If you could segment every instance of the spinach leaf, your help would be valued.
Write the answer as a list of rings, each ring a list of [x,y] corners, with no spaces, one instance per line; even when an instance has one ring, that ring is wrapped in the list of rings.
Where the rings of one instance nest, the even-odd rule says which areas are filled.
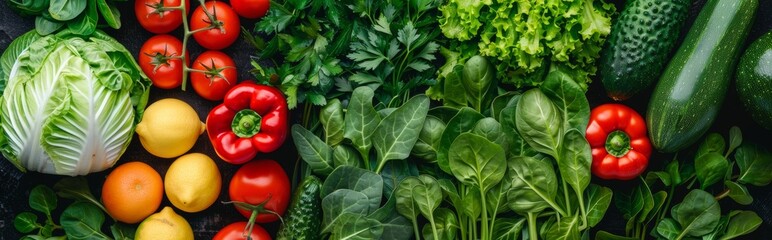
[[[381,122],[374,130],[372,141],[378,155],[378,166],[375,172],[380,172],[385,163],[390,160],[401,160],[408,157],[419,136],[429,109],[429,98],[424,95],[419,95],[412,98],[385,118]]]
[[[697,179],[700,181],[700,185],[702,189],[706,189],[710,186],[714,184],[723,180],[726,174],[729,169],[729,162],[719,153],[712,152],[708,152],[695,159],[695,167]]]
[[[464,107],[448,122],[440,140],[439,147],[437,154],[437,163],[442,170],[447,173],[452,173],[448,159],[450,146],[460,134],[471,131],[476,123],[485,117],[483,115],[473,109],[466,107]]]
[[[65,209],[60,218],[61,225],[67,235],[67,238],[72,240],[83,239],[111,239],[101,231],[102,225],[105,220],[105,216],[99,208],[88,202],[76,202]]]
[[[68,27],[73,33],[86,36],[91,34],[95,31],[97,27],[98,17],[98,13],[97,9],[96,0],[86,0],[88,2],[86,10],[81,13],[75,21],[69,24]]]
[[[412,155],[428,162],[435,162],[437,158],[437,151],[439,143],[446,126],[439,118],[432,116],[427,116],[425,120],[417,141],[411,151]]]
[[[730,128],[729,137],[729,147],[725,156],[728,156],[730,152],[731,153],[738,147],[742,144],[743,139],[741,130],[736,126],[734,126]]]
[[[512,157],[509,161],[507,175],[512,184],[511,188],[507,195],[508,205],[512,210],[521,215],[528,213],[537,213],[542,211],[547,208],[552,207],[554,208],[555,204],[550,202],[556,197],[558,185],[557,178],[552,165],[548,162],[536,159],[532,157]]]
[[[461,108],[467,105],[467,98],[466,91],[463,84],[462,78],[464,70],[464,65],[456,65],[452,70],[447,76],[444,81],[444,95],[443,105],[447,107],[457,108]]]
[[[515,240],[520,239],[523,229],[526,223],[526,219],[524,218],[514,219],[516,218],[506,218],[502,219],[497,219],[493,226],[493,233],[491,236],[496,240]]]
[[[593,184],[590,184],[587,189],[588,200],[587,213],[587,217],[588,225],[592,227],[596,226],[603,218],[611,202],[613,193],[611,189]]]
[[[506,169],[506,162],[504,153],[502,148],[483,137],[470,133],[461,133],[451,145],[449,152],[449,161],[451,170],[454,176],[461,182],[466,185],[479,187],[481,192],[486,192],[500,181],[504,176]]]
[[[643,181],[638,185],[634,189],[633,198],[634,196],[634,201],[638,202],[639,201],[643,203],[642,208],[637,217],[637,223],[644,223],[648,217],[652,215],[652,211],[654,207],[654,202],[653,195],[648,185],[645,181]]]
[[[721,237],[721,240],[725,240],[737,238],[737,237],[751,233],[757,229],[762,223],[762,219],[754,212],[750,211],[737,211],[730,219],[726,229],[725,235]]]
[[[578,129],[571,129],[566,132],[564,138],[563,145],[560,149],[560,158],[557,159],[558,169],[563,180],[572,187],[578,196],[582,196],[585,189],[590,184],[591,174],[590,169],[592,162],[592,155],[589,143]]]
[[[447,179],[438,179],[438,183],[443,192],[443,195],[448,197],[449,198],[451,205],[455,206],[458,210],[460,206],[462,206],[461,198],[455,185],[451,180]]]
[[[377,112],[381,118],[382,119],[386,117],[392,113],[397,109],[395,108],[384,108],[377,111]],[[378,106],[374,106],[377,108],[378,108]]]
[[[589,103],[583,89],[577,83],[570,75],[560,70],[556,70],[549,73],[540,88],[540,89],[556,106],[560,111],[564,124],[563,129],[567,131],[572,128],[577,129],[584,137],[584,131],[589,123],[590,109]]]
[[[335,168],[342,166],[349,166],[353,167],[362,168],[363,166],[363,162],[358,152],[351,147],[347,145],[338,145],[333,148],[333,163]]]
[[[660,191],[658,192],[653,194],[653,198],[654,206],[643,223],[647,225],[654,219],[658,216],[656,215],[662,211],[663,211],[663,208],[667,199],[668,193],[664,191]]]
[[[658,234],[666,239],[676,239],[680,236],[679,235],[683,231],[676,221],[670,218],[666,218],[662,220],[661,220],[657,226],[656,231]]]
[[[735,182],[731,181],[725,181],[724,184],[729,191],[729,197],[739,204],[744,205],[749,205],[753,202],[753,198],[750,194],[748,190],[745,186]]]
[[[395,194],[391,194],[387,201],[383,206],[367,216],[370,218],[378,221],[383,227],[382,239],[409,239],[413,233],[413,229],[411,227],[411,222],[406,218],[400,215],[396,210],[396,198]]]
[[[562,138],[564,134],[562,118],[558,109],[543,92],[537,89],[532,89],[524,93],[518,103],[515,116],[516,118],[516,126],[518,131],[525,141],[535,150],[549,155],[555,158],[560,158],[558,148],[562,143]]]
[[[42,227],[37,221],[39,217],[33,213],[29,212],[23,212],[17,215],[16,215],[13,221],[14,228],[18,231],[25,234],[33,231]]]
[[[99,200],[97,200],[91,192],[86,178],[82,177],[71,177],[69,178],[64,178],[58,182],[54,185],[54,189],[59,197],[73,200],[78,201],[83,201],[91,203],[96,206],[100,208],[106,213],[106,210]]]
[[[639,191],[634,189],[632,193],[628,194],[623,192],[618,194],[614,199],[616,207],[619,209],[622,214],[624,219],[628,219],[632,222],[634,222],[636,218],[642,210],[644,204],[641,197],[634,197],[635,193]],[[627,224],[630,225],[630,223]]]
[[[740,170],[740,174],[738,180],[739,183],[750,184],[757,186],[765,186],[772,182],[772,162],[772,154],[767,150],[761,148],[757,145],[749,143],[747,144],[743,144],[735,151],[735,160]]]
[[[695,156],[695,159],[701,158],[704,154],[713,153],[723,155],[726,145],[724,138],[720,134],[714,133],[710,133],[699,147],[697,152]]]
[[[508,211],[510,209],[506,206],[507,202],[507,193],[511,187],[511,182],[506,180],[502,180],[497,184],[485,193],[486,195],[486,208],[488,212],[489,216],[494,216],[501,213]]]
[[[364,160],[369,159],[369,153],[372,146],[372,142],[370,138],[381,121],[381,118],[372,105],[372,101],[374,94],[373,90],[368,87],[358,87],[353,91],[344,119],[345,124],[344,131],[344,137],[352,141],[353,145],[357,148]]]
[[[439,208],[434,212],[435,220],[435,225],[437,229],[438,239],[447,240],[452,240],[457,239],[457,229],[460,229],[457,218],[453,211],[445,208]],[[424,238],[428,240],[433,239],[433,235],[432,231],[431,226],[427,224],[422,230],[422,234]]]
[[[461,195],[460,202],[460,206],[455,206],[461,208],[461,212],[465,215],[469,217],[469,219],[479,219],[482,212],[482,207],[481,203],[482,201],[481,196],[480,189],[476,187],[468,187],[466,192]]]
[[[115,240],[133,240],[135,235],[136,229],[133,227],[129,225],[121,223],[115,223],[110,227],[111,231],[112,234]]]
[[[376,220],[360,214],[352,213],[345,213],[341,215],[340,221],[333,229],[330,239],[351,240],[363,240],[380,239],[384,230],[382,225]]]
[[[109,5],[106,0],[97,0],[98,8],[103,18],[108,25],[109,26],[114,29],[119,29],[121,26],[120,16],[120,12],[115,5]]]
[[[55,32],[64,26],[64,23],[58,21],[52,20],[46,17],[47,15],[45,12],[42,16],[37,16],[35,20],[35,24],[36,32],[41,35],[48,35]]]
[[[412,222],[415,228],[414,230],[417,231],[417,218],[419,211],[413,199],[413,189],[419,184],[421,184],[420,180],[416,177],[407,177],[400,182],[394,194],[396,201],[396,211],[408,219]]]
[[[499,121],[502,125],[502,129],[508,137],[508,141],[509,145],[508,153],[512,156],[532,156],[538,153],[532,148],[530,146],[517,131],[516,120],[515,116],[517,109],[517,101],[519,101],[520,96],[516,96],[518,97],[513,98],[514,104],[506,107],[500,112],[500,117]]]
[[[410,162],[406,161],[392,161],[387,163],[380,174],[383,180],[383,197],[387,199],[391,198],[391,196],[396,189],[399,183],[404,179],[410,176],[415,176],[419,175],[418,169],[415,165]]]
[[[463,87],[466,91],[466,98],[473,108],[481,112],[485,107],[489,106],[494,94],[496,93],[496,84],[494,84],[496,72],[493,65],[489,64],[486,58],[478,55],[470,58],[464,65],[462,79]]]
[[[45,214],[50,217],[57,206],[57,200],[56,195],[52,189],[46,186],[42,185],[38,185],[31,190],[29,198],[29,205],[32,209]]]
[[[636,240],[639,238],[628,237],[620,236],[601,230],[597,232],[595,236],[595,240]]]
[[[347,189],[362,193],[368,199],[369,205],[369,210],[373,211],[379,207],[381,203],[383,190],[383,180],[381,176],[367,170],[348,166],[344,166],[335,169],[322,184],[321,195],[322,199],[326,199],[326,196],[341,189]]]
[[[448,123],[450,122],[452,118],[456,116],[460,110],[461,109],[444,106],[438,106],[440,107],[435,107],[430,109],[428,115],[436,117],[444,123]]]
[[[339,189],[322,198],[323,220],[323,233],[329,233],[342,224],[340,222],[347,218],[351,218],[353,216],[347,216],[343,213],[355,213],[355,215],[364,215],[371,211],[369,201],[368,197],[363,193],[348,189]]]
[[[333,150],[317,136],[303,127],[297,124],[296,124],[291,127],[292,138],[300,156],[308,165],[314,173],[319,175],[322,177],[329,175],[333,170]]]
[[[684,236],[691,236],[698,237],[710,233],[718,224],[720,216],[720,207],[718,203],[711,194],[698,189],[694,189],[685,196],[682,202],[674,206],[671,213],[676,222],[681,226],[683,230],[678,236],[680,238]]]
[[[330,146],[336,146],[342,142],[344,137],[344,118],[343,109],[340,100],[336,99],[328,101],[327,105],[322,108],[320,112],[320,117],[319,119],[324,129],[325,143]]]
[[[560,219],[557,223],[553,225],[546,234],[546,239],[555,240],[580,240],[579,230],[580,220],[578,215],[574,215],[570,217],[564,217]]]
[[[436,180],[432,177],[428,175],[421,175],[416,178],[419,180],[416,185],[412,189],[412,195],[418,209],[425,217],[431,221],[433,221],[433,213],[439,206],[442,200],[442,191],[439,185]]]
[[[502,121],[501,116],[502,110],[508,107],[512,106],[516,106],[517,102],[520,97],[520,92],[508,92],[494,98],[491,104],[490,111],[490,116],[500,122]]]
[[[508,143],[510,137],[505,133],[501,124],[493,118],[488,117],[482,119],[477,122],[471,133],[484,137],[490,141],[500,146],[503,150],[506,156],[508,152],[509,148]]]
[[[51,0],[48,11],[50,15],[54,20],[61,21],[68,21],[74,19],[84,11],[86,7],[87,1],[81,0]]]

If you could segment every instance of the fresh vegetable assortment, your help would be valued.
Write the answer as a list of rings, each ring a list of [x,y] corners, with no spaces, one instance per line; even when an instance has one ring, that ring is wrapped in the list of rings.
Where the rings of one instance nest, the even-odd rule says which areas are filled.
[[[762,142],[767,131],[733,118],[752,117],[762,127],[768,127],[769,60],[770,34],[749,34],[754,22],[764,22],[763,0],[708,0],[696,16],[690,16],[691,1],[630,0],[625,4],[600,0],[537,1],[533,0],[388,0],[384,1],[252,0],[211,1],[139,0],[125,4],[148,39],[127,43],[139,50],[134,54],[97,27],[121,28],[120,11],[109,1],[14,0],[7,3],[18,13],[35,17],[36,30],[16,37],[0,58],[0,151],[17,168],[59,175],[86,175],[90,177],[57,177],[53,189],[40,179],[23,191],[30,204],[12,212],[14,229],[29,239],[402,239],[730,239],[757,236],[766,225],[763,201],[752,197],[772,183],[772,152]],[[720,114],[724,99],[745,105],[745,116]],[[717,133],[703,134],[726,124],[738,125],[751,134],[744,139],[739,127],[729,129],[728,139]],[[250,59],[232,53],[251,45]],[[727,91],[735,78],[738,95]],[[135,131],[140,143],[129,145]],[[242,74],[251,74],[257,81],[244,80]],[[100,199],[90,192],[98,185]],[[235,67],[250,64],[250,72]]]

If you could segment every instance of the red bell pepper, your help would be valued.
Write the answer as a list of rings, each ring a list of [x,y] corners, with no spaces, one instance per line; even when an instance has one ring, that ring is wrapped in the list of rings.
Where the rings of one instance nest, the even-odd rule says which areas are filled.
[[[591,145],[593,158],[592,165],[592,173],[603,179],[611,179],[628,180],[637,177],[646,169],[652,149],[651,144],[647,136],[645,121],[636,111],[624,105],[618,104],[604,104],[592,110],[589,123],[586,132],[586,138]]]
[[[280,91],[273,87],[246,81],[237,85],[227,92],[222,103],[211,110],[207,117],[206,125],[209,138],[218,156],[225,161],[232,164],[243,164],[254,158],[260,152],[266,153],[277,150],[285,141],[288,131],[288,109],[286,100]]]

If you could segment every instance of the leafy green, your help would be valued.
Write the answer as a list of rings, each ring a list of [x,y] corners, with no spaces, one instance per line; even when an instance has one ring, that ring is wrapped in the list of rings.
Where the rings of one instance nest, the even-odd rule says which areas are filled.
[[[319,120],[323,127],[325,132],[325,144],[332,146],[336,146],[342,142],[344,138],[344,118],[343,109],[341,103],[338,99],[334,99],[330,101],[329,100],[326,106],[321,109],[320,116]]]
[[[109,237],[101,231],[101,227],[105,219],[104,215],[99,208],[90,203],[84,202],[77,202],[66,208],[62,214],[60,220],[62,227],[67,235],[68,239],[109,239]]]
[[[299,155],[308,165],[313,172],[322,176],[327,176],[334,170],[333,165],[333,150],[325,142],[315,135],[298,124],[292,126],[291,131],[293,141],[297,149]]]
[[[680,225],[682,229],[678,236],[691,236],[698,237],[709,233],[717,226],[720,216],[720,207],[718,203],[713,197],[712,195],[704,191],[695,189],[690,192],[685,196],[683,201],[672,208],[672,215],[676,222]]]
[[[332,232],[335,227],[342,224],[338,223],[347,219],[352,217],[350,216],[346,217],[345,213],[357,213],[360,215],[368,214],[370,211],[370,206],[368,196],[360,192],[348,189],[339,189],[322,198],[323,217],[323,233],[327,233]]]
[[[104,170],[114,165],[127,148],[133,136],[134,129],[141,118],[147,101],[151,82],[140,69],[132,54],[114,39],[99,30],[87,38],[78,36],[66,29],[58,34],[35,38],[24,37],[19,44],[11,44],[12,49],[2,54],[3,72],[11,61],[13,69],[0,80],[5,86],[0,103],[0,114],[3,136],[0,140],[3,156],[20,169],[52,174],[76,176]]]
[[[437,162],[439,167],[446,173],[451,173],[451,170],[448,157],[450,147],[454,140],[462,133],[471,131],[479,120],[483,119],[485,117],[478,112],[468,107],[464,107],[448,122],[445,129],[442,134],[439,144],[439,148],[437,152]]]
[[[740,236],[748,234],[756,230],[762,224],[762,220],[756,213],[749,211],[738,211],[734,214],[729,215],[735,215],[730,218],[726,231],[725,235],[720,238],[724,240],[736,238]]]
[[[434,73],[432,66],[436,60],[440,45],[434,41],[440,34],[437,22],[432,20],[440,15],[436,8],[440,1],[389,1],[357,1],[346,3],[331,1],[286,1],[273,1],[268,14],[255,25],[255,32],[269,37],[266,46],[258,46],[263,60],[279,56],[285,59],[284,63],[265,69],[269,74],[255,74],[259,81],[269,84],[271,78],[282,77],[277,86],[288,96],[288,104],[291,109],[305,103],[324,106],[327,99],[337,98],[344,102],[356,87],[368,87],[374,90],[377,102],[389,107],[396,107],[408,100],[411,90],[433,83]]]
[[[544,161],[530,157],[515,157],[510,159],[507,174],[509,175],[508,180],[512,181],[512,187],[507,196],[509,207],[514,211],[522,215],[526,213],[538,213],[548,208],[556,206],[553,202],[557,195],[558,185],[556,175],[552,166],[549,162]]]
[[[344,137],[352,141],[353,145],[358,149],[365,162],[366,166],[369,158],[369,152],[372,145],[371,136],[381,121],[381,119],[372,104],[373,90],[366,87],[362,87],[355,89],[350,102],[349,103],[344,119],[345,124],[344,131]]]
[[[428,162],[435,162],[437,158],[437,153],[439,146],[439,142],[446,127],[446,125],[439,118],[432,116],[427,116],[425,120],[417,141],[411,152],[412,156],[422,159]]]
[[[48,35],[53,33],[65,26],[75,34],[83,36],[88,36],[94,33],[98,27],[108,26],[114,29],[119,29],[121,26],[119,13],[115,3],[121,0],[16,0],[12,1],[7,1],[9,6],[16,11],[25,16],[35,16],[35,21],[36,31],[42,35]],[[107,25],[99,23],[100,16]]]
[[[595,75],[596,69],[595,62],[611,28],[611,16],[616,10],[613,4],[604,1],[572,0],[539,2],[520,0],[492,1],[491,0],[475,1],[449,0],[439,8],[442,13],[439,23],[443,34],[457,44],[451,51],[479,53],[491,59],[496,59],[495,63],[498,74],[497,78],[502,82],[512,84],[518,87],[536,86],[542,84],[543,74],[551,68],[566,68],[581,87],[586,90],[590,81],[589,75]]]
[[[384,118],[375,129],[373,134],[372,141],[378,156],[377,161],[378,165],[376,172],[380,172],[387,161],[392,160],[401,160],[408,157],[419,136],[429,109],[429,98],[424,95],[419,95],[412,98],[403,105]]]
[[[772,171],[772,155],[768,150],[760,148],[759,146],[751,143],[743,144],[735,151],[735,159],[740,171],[738,182],[742,183],[751,184],[757,186],[765,186],[772,182],[772,174],[768,174]]]
[[[326,196],[336,191],[343,189],[349,189],[363,194],[369,202],[369,209],[374,211],[376,209],[381,205],[381,199],[383,191],[383,179],[378,175],[368,170],[346,166],[335,168],[322,185],[321,194],[322,199],[326,199]]]
[[[545,153],[556,158],[559,157],[559,151],[564,133],[563,124],[560,111],[543,92],[537,89],[532,89],[524,93],[517,105],[516,120],[516,124],[517,130],[523,138],[534,150]]]

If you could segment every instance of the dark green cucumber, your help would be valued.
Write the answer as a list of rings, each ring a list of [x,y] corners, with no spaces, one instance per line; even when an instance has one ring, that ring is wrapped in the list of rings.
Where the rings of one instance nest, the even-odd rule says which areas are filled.
[[[615,100],[625,100],[647,88],[659,78],[676,44],[689,10],[692,0],[628,0],[617,21],[613,24],[607,44],[603,50],[600,65],[601,80],[607,92],[608,96]]]
[[[710,127],[714,121],[724,100],[729,83],[741,52],[741,48],[749,32],[758,4],[758,0],[708,0],[687,35],[684,41],[668,65],[656,87],[649,102],[646,121],[651,142],[658,151],[665,152],[674,152],[684,149],[698,140]]]
[[[322,218],[322,209],[320,196],[322,183],[319,179],[313,176],[307,176],[304,180],[298,187],[295,193],[285,216],[283,225],[280,228],[276,237],[277,240],[301,240],[320,239]]]
[[[736,84],[739,98],[747,110],[755,121],[764,128],[772,130],[772,32],[769,32],[753,42],[744,53],[739,63],[737,73],[737,82]]]

